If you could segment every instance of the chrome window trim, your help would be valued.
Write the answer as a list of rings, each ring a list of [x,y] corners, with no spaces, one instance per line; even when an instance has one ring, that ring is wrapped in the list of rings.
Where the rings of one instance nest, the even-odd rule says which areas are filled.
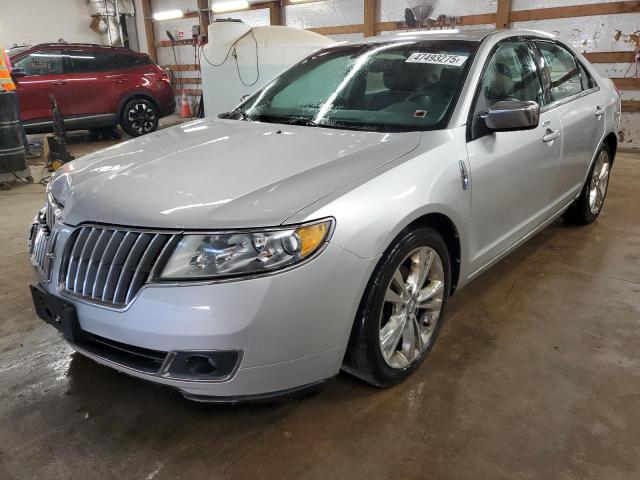
[[[599,91],[601,87],[597,86],[588,90],[584,90],[579,93],[562,99],[551,103],[541,108],[541,113],[549,111],[567,104],[573,101]]]

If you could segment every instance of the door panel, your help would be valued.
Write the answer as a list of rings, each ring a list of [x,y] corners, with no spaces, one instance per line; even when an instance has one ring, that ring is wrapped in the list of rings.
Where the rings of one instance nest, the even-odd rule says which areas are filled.
[[[471,125],[471,141],[467,143],[471,173],[472,203],[470,237],[470,265],[472,273],[481,268],[545,222],[550,212],[551,189],[561,151],[561,126],[557,111],[553,110],[541,113],[540,124],[535,129],[511,132],[489,132],[481,116],[497,102],[503,100],[535,101],[541,105],[545,104],[540,72],[528,42],[508,42],[499,47],[484,71]]]
[[[43,50],[33,52],[15,61],[13,66],[24,70],[25,75],[15,78],[21,109],[21,116],[24,121],[51,121],[51,113],[49,95],[53,94],[60,108],[65,108],[68,103],[67,89],[68,85],[64,70],[64,59],[61,50]]]
[[[552,199],[556,208],[560,208],[570,202],[573,197],[578,194],[583,186],[591,161],[603,136],[605,123],[604,115],[596,116],[597,105],[604,105],[596,100],[600,92],[594,92],[593,94],[573,100],[557,109],[561,120],[563,135],[562,143],[563,145],[558,174],[553,184]]]
[[[69,79],[70,89],[75,99],[70,111],[70,115],[89,115],[112,114],[116,112],[120,98],[129,87],[129,80],[126,70],[123,70],[119,64],[119,55],[114,52],[98,50],[78,50],[68,49],[67,55],[70,74]]]
[[[555,105],[562,123],[562,152],[558,167],[558,173],[552,185],[552,204],[556,210],[570,202],[572,198],[580,192],[593,157],[605,130],[604,104],[601,93],[594,88],[593,80],[569,50],[556,42],[544,41],[536,41],[548,73],[550,82],[551,108]]]
[[[545,143],[542,138],[562,128],[556,110],[541,114],[540,125],[534,130],[515,132],[499,132],[484,136],[467,144],[472,177],[471,248],[471,271],[475,271],[509,248],[545,221],[548,217],[551,189],[561,151],[560,137]]]

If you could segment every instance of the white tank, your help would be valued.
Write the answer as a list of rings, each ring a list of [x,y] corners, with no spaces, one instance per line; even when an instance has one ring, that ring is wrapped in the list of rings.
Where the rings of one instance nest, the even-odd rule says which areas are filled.
[[[293,27],[277,26],[252,27],[240,22],[214,22],[209,27],[209,41],[202,49],[201,61],[202,85],[205,113],[206,117],[213,117],[229,111],[239,104],[243,96],[253,93],[287,68],[304,57],[316,50],[335,43],[332,39],[313,32]]]

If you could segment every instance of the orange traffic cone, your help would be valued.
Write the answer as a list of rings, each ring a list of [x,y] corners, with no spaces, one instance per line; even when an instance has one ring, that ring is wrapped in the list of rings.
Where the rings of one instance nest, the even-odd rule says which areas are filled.
[[[183,90],[181,100],[181,117],[186,118],[188,118],[193,116],[189,105],[187,101],[186,93]]]

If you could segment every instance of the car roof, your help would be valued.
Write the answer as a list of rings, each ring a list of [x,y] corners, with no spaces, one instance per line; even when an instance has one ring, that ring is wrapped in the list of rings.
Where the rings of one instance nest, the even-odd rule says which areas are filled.
[[[481,29],[466,29],[462,28],[460,29],[403,30],[346,42],[347,46],[351,44],[356,45],[382,43],[398,41],[419,41],[434,40],[438,41],[449,40],[455,40],[476,42],[480,42],[490,36],[495,36],[497,40],[510,37],[531,36],[549,38],[555,38],[554,36],[545,32],[533,30],[513,30],[509,29],[499,30],[491,28]]]
[[[146,55],[140,52],[136,52],[126,47],[105,45],[88,43],[78,43],[56,42],[50,43],[43,43],[35,45],[29,47],[29,49],[42,48],[78,48],[101,49],[106,49],[118,51],[125,53],[129,53],[137,55]]]

